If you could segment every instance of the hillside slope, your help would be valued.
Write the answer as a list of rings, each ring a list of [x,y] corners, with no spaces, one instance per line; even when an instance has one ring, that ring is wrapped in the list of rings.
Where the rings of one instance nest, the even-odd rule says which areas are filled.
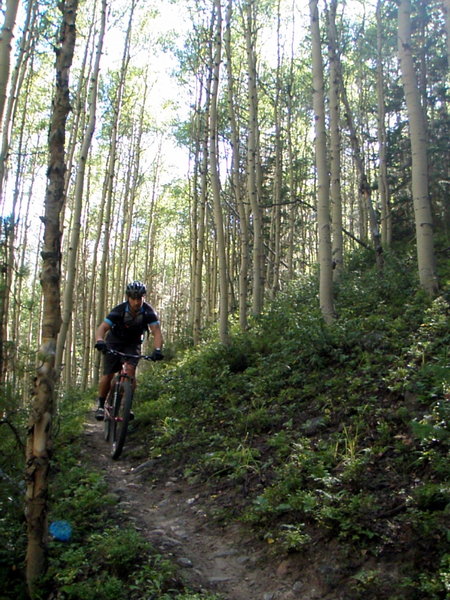
[[[438,600],[449,594],[449,541],[448,394],[450,390],[449,345],[450,339],[448,286],[433,303],[419,293],[409,260],[388,259],[382,275],[367,267],[366,256],[355,257],[337,291],[338,319],[333,327],[325,327],[317,310],[317,291],[312,280],[301,281],[280,296],[246,334],[235,333],[228,348],[212,342],[164,365],[151,366],[140,383],[137,407],[139,434],[146,450],[141,459],[157,459],[161,474],[169,472],[203,486],[210,500],[208,511],[219,523],[242,522],[265,542],[270,553],[317,582],[317,599]]]

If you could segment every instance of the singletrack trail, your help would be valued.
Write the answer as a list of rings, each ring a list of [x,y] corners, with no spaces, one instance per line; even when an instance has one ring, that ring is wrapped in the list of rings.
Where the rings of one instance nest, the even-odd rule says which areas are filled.
[[[152,462],[129,458],[131,454],[136,454],[137,436],[130,435],[126,442],[122,457],[116,462],[109,457],[109,445],[102,439],[103,425],[89,415],[85,428],[85,440],[83,451],[86,461],[104,474],[110,491],[118,496],[119,504],[127,519],[162,554],[171,558],[177,563],[185,580],[193,590],[203,590],[218,594],[225,600],[309,600],[338,598],[322,592],[320,582],[304,578],[293,560],[286,556],[279,558],[270,555],[267,543],[251,537],[235,523],[221,527],[207,517],[213,500],[199,486],[191,485],[183,478],[168,475],[155,481],[152,475]]]

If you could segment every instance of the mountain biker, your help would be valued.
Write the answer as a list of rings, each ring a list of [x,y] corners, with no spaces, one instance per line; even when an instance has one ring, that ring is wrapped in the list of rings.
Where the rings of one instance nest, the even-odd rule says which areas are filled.
[[[147,290],[145,285],[139,281],[133,281],[126,286],[126,301],[113,308],[96,330],[96,339],[95,348],[99,351],[104,353],[103,374],[99,382],[98,393],[98,407],[95,413],[95,419],[104,420],[104,403],[111,386],[111,382],[115,373],[121,369],[121,358],[107,353],[108,348],[127,354],[140,354],[144,333],[150,329],[153,336],[154,348],[151,356],[153,360],[159,360],[163,358],[162,350],[163,340],[158,317],[151,305],[143,300]],[[130,377],[134,377],[138,360],[129,358],[125,363],[127,372]]]

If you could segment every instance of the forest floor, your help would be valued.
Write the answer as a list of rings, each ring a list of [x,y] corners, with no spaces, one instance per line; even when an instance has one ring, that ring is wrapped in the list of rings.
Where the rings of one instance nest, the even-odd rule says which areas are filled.
[[[175,561],[186,584],[193,590],[215,593],[225,600],[335,600],[341,596],[325,592],[313,573],[302,571],[294,556],[286,555],[280,558],[271,553],[269,544],[252,535],[243,525],[232,523],[226,526],[219,525],[209,517],[215,501],[211,491],[190,483],[183,477],[170,473],[155,478],[155,461],[144,461],[132,457],[139,455],[138,436],[131,435],[128,439],[121,459],[114,461],[109,457],[109,446],[103,439],[103,425],[88,417],[85,427],[85,441],[83,451],[86,462],[104,475],[109,487],[109,492],[117,496],[121,510],[127,519],[162,555]]]

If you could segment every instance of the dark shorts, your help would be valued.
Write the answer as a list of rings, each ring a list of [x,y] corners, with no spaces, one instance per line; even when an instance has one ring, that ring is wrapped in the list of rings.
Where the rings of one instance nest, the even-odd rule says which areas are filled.
[[[105,354],[103,358],[103,374],[107,375],[115,373],[121,370],[123,360],[119,357],[109,354]],[[123,344],[115,344],[109,343],[111,348],[123,353],[137,355],[141,354],[141,343]],[[137,365],[139,359],[128,358],[126,362],[135,366]]]

